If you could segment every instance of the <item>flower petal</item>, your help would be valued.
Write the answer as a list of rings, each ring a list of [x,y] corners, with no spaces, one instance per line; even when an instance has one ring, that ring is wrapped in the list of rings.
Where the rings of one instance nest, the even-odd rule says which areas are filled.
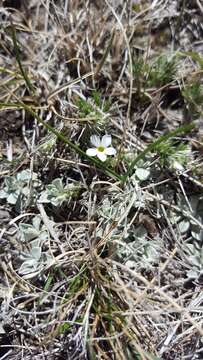
[[[115,155],[116,153],[116,149],[112,147],[107,147],[109,148],[105,148],[104,153],[107,155]]]
[[[101,142],[99,136],[95,135],[92,135],[90,138],[90,140],[93,146],[94,145],[95,147],[99,147],[101,144]]]
[[[107,155],[103,152],[99,152],[98,150],[97,155],[97,156],[102,162],[106,161],[107,157]]]
[[[111,135],[105,135],[102,137],[101,144],[102,146],[106,148],[107,147],[111,145],[112,140]]]
[[[86,154],[89,156],[96,156],[98,152],[97,153],[97,149],[93,148],[90,148],[86,150]]]

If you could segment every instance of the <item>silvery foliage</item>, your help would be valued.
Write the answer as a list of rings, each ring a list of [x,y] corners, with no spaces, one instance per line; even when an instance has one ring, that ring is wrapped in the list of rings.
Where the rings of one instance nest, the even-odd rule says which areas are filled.
[[[44,243],[48,238],[49,235],[46,227],[42,224],[41,217],[39,216],[35,216],[32,220],[32,224],[24,223],[20,223],[19,226],[19,237],[20,241],[28,243],[26,242],[28,242],[32,240],[37,239],[41,242],[39,243]]]
[[[196,279],[200,276],[203,275],[203,246],[200,246],[198,243],[194,244],[189,243],[184,246],[184,251],[186,256],[186,260],[188,264],[189,269],[187,272],[188,279],[189,278]]]
[[[49,264],[52,258],[48,253],[42,252],[42,246],[47,240],[49,236],[48,232],[45,226],[41,224],[41,219],[38,215],[32,219],[32,224],[22,223],[19,226],[19,239],[24,243],[29,243],[30,251],[21,254],[21,259],[23,262],[18,271],[20,275],[23,275],[27,279],[31,278],[37,275],[42,271],[45,266]]]
[[[99,216],[106,222],[119,221],[120,218],[125,214],[128,207],[132,200],[132,195],[134,198],[134,202],[132,208],[137,208],[144,209],[146,206],[146,194],[142,192],[139,186],[139,181],[134,174],[127,183],[125,187],[123,193],[117,188],[112,187],[107,196],[102,199],[102,204],[97,211]]]
[[[148,240],[148,234],[146,228],[142,225],[138,225],[136,226],[132,226],[126,234],[124,240],[125,241],[120,242],[118,248],[117,252],[117,256],[130,268],[137,270],[148,269],[152,269],[154,264],[158,264],[162,250],[161,247],[161,239],[157,236],[152,239]]]
[[[39,197],[39,202],[44,203],[50,203],[55,206],[60,206],[65,202],[66,202],[71,199],[71,198],[79,188],[76,185],[72,184],[63,185],[62,179],[58,178],[57,178],[52,181],[52,183],[46,186],[46,190],[42,192],[40,198]]]
[[[183,196],[179,196],[178,207],[186,213],[186,215],[192,215],[193,219],[189,217],[177,214],[171,213],[170,216],[173,222],[177,227],[179,231],[182,235],[187,234],[191,235],[191,243],[184,243],[181,250],[180,255],[184,257],[184,262],[186,261],[190,269],[187,272],[187,276],[190,278],[196,278],[202,274],[203,274],[203,249],[202,245],[203,241],[203,231],[199,225],[198,225],[195,220],[198,220],[199,224],[203,224],[203,198],[197,195],[188,197],[189,205]]]
[[[197,241],[203,241],[203,231],[200,227],[196,222],[197,219],[199,223],[203,224],[203,198],[199,196],[190,196],[188,199],[189,205],[186,201],[184,197],[179,195],[179,199],[177,204],[179,208],[189,215],[187,216],[183,216],[183,215],[171,212],[170,213],[170,217],[173,224],[177,224],[178,230],[179,230],[181,234],[186,234],[189,230],[193,239]],[[189,217],[191,215],[195,220]]]
[[[24,170],[20,172],[15,176],[9,176],[5,177],[3,189],[0,192],[0,199],[6,199],[6,201],[10,204],[15,205],[24,198],[28,197],[30,192],[30,188],[29,185],[31,180],[32,182],[32,196],[33,198],[36,194],[35,189],[40,186],[40,182],[37,178],[37,174],[33,172],[32,174],[29,170]]]
[[[140,160],[136,166],[134,168],[134,175],[131,177],[130,182],[136,181],[136,182],[140,183],[149,179],[150,177],[151,171],[150,166],[150,162],[148,161]]]
[[[123,215],[123,220],[115,229],[111,237],[111,241],[117,244],[116,256],[129,267],[138,269],[142,268],[147,269],[159,261],[161,249],[161,241],[159,237],[149,241],[148,238],[147,231],[143,225],[132,225],[128,229],[129,220],[127,212],[133,196],[134,196],[133,206],[129,209],[135,213],[138,209],[144,210],[147,206],[148,199],[147,198],[147,194],[141,191],[139,184],[140,180],[138,178],[136,173],[130,179],[126,185],[123,192],[119,191],[114,188],[102,201],[102,205],[97,212],[100,220],[103,219],[103,223],[104,229],[109,222],[109,227],[114,221],[119,222]]]
[[[150,174],[150,170],[146,168],[142,168],[140,167],[136,169],[135,172],[136,177],[137,175],[138,180],[142,181],[146,181],[149,178]]]

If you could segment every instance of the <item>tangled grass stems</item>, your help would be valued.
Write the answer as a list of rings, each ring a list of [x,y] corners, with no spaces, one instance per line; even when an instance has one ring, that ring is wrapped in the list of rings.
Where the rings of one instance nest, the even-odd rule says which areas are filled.
[[[35,93],[35,89],[30,80],[28,76],[26,71],[25,71],[21,62],[20,53],[18,45],[18,42],[16,34],[16,30],[11,19],[11,25],[10,27],[12,38],[14,49],[16,59],[19,66],[20,71],[25,81],[27,89],[32,95]]]
[[[195,125],[192,123],[193,124],[184,125],[175,130],[161,136],[156,140],[148,145],[130,164],[126,173],[123,177],[122,181],[125,182],[128,178],[128,177],[132,175],[133,170],[135,166],[139,161],[144,159],[147,154],[151,152],[156,151],[157,146],[176,136],[180,134],[184,134],[194,129]]]
[[[201,110],[201,59],[186,50],[197,49],[190,43],[188,48],[178,43],[181,53],[175,53],[171,41],[175,42],[159,24],[167,18],[161,9],[167,7],[167,2],[160,1],[146,4],[116,1],[112,12],[110,1],[98,2],[88,1],[84,8],[81,1],[48,0],[30,4],[24,1],[20,11],[1,8],[3,29],[6,36],[2,38],[1,97],[1,114],[2,150],[0,146],[1,175],[18,172],[21,168],[36,171],[41,183],[39,193],[58,175],[63,183],[68,180],[82,184],[80,192],[57,209],[36,203],[32,208],[25,206],[25,211],[33,211],[16,216],[15,208],[2,201],[0,208],[9,212],[3,219],[1,281],[6,287],[8,309],[3,320],[5,327],[12,320],[11,331],[5,332],[15,340],[11,346],[19,346],[19,350],[5,355],[17,359],[43,356],[50,359],[69,358],[75,359],[150,360],[197,357],[201,349],[202,299],[200,271],[201,267],[201,248],[194,249],[201,242],[194,240],[202,234],[200,162],[197,169],[194,165],[201,161],[198,151],[201,139],[198,133]],[[44,266],[38,276],[26,280],[20,273],[21,255],[31,244],[22,242],[20,232],[21,222],[30,227],[36,214],[49,235],[42,247],[42,256],[39,263]],[[103,163],[85,154],[85,142],[90,134],[112,133],[121,149],[115,161]],[[143,161],[150,176],[146,179],[137,179],[137,170],[142,170]],[[191,127],[179,127],[188,120],[195,121],[196,129],[184,137]],[[183,12],[179,28],[185,31],[189,15]],[[175,72],[168,55],[168,48],[174,60],[179,57]],[[51,262],[43,264],[43,256],[48,252],[51,256]],[[7,150],[14,154],[12,163],[6,160]],[[198,202],[198,209],[193,212],[193,196]],[[182,223],[190,227],[188,231],[179,231]],[[175,30],[179,9],[172,18]],[[174,167],[174,158],[182,166],[182,170]],[[17,232],[11,240],[12,225],[13,223]],[[188,203],[182,208],[182,197]],[[14,29],[9,29],[12,16]],[[151,34],[157,28],[156,35]]]
[[[121,176],[112,169],[108,167],[104,164],[96,159],[87,155],[80,147],[74,144],[65,136],[60,132],[59,132],[40,118],[40,116],[30,107],[23,103],[19,102],[20,103],[0,103],[0,109],[9,108],[23,109],[29,113],[40,123],[48,130],[58,137],[58,139],[62,141],[76,151],[80,155],[96,165],[96,166],[106,174],[124,184],[127,180],[132,174],[135,166],[140,160],[144,160],[145,156],[149,153],[155,151],[158,145],[165,142],[171,138],[180,134],[184,134],[192,130],[195,126],[194,123],[182,126],[175,130],[161,136],[156,140],[150,144],[142,151],[140,153],[131,163],[128,168],[127,172]]]
[[[62,141],[67,145],[71,147],[77,153],[91,162],[104,173],[116,180],[122,180],[122,177],[118,174],[112,169],[108,167],[104,164],[96,159],[87,155],[81,148],[73,143],[64,135],[60,132],[55,129],[44,121],[40,117],[32,108],[25,104],[21,102],[17,103],[0,103],[0,109],[7,108],[14,108],[23,109],[27,112],[29,113],[41,124],[49,131],[55,135],[58,139]]]

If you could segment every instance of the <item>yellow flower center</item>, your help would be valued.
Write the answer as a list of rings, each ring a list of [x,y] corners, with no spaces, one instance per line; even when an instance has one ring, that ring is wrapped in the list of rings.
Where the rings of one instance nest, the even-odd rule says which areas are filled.
[[[104,152],[105,148],[101,146],[100,146],[96,148],[98,149],[97,150],[100,152]]]

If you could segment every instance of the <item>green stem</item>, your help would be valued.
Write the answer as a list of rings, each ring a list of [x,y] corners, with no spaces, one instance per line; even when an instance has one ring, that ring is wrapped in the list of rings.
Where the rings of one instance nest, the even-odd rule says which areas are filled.
[[[79,154],[83,157],[87,159],[91,162],[95,164],[96,167],[101,169],[103,173],[104,173],[113,178],[117,180],[122,180],[122,177],[115,172],[115,171],[110,168],[106,166],[98,160],[94,158],[89,156],[78,146],[74,144],[65,136],[60,132],[59,132],[39,117],[39,115],[34,112],[30,107],[23,103],[19,102],[20,103],[0,103],[0,108],[22,108],[32,115],[36,120],[40,123],[48,130],[54,134],[58,139],[62,141],[66,144],[68,145]]]
[[[184,133],[188,132],[194,128],[196,126],[193,124],[187,124],[189,125],[185,125],[177,129],[159,137],[159,138],[152,143],[147,146],[131,163],[127,171],[123,177],[122,180],[123,183],[125,183],[127,179],[132,173],[135,166],[139,161],[144,159],[146,155],[150,152],[156,151],[156,147],[163,142],[167,141],[169,139],[182,133]]]
[[[14,50],[17,62],[19,66],[20,71],[25,81],[28,91],[32,93],[32,94],[35,93],[35,90],[26,72],[23,67],[21,62],[20,55],[17,38],[16,34],[16,30],[12,22],[11,23],[11,31],[14,48]]]

